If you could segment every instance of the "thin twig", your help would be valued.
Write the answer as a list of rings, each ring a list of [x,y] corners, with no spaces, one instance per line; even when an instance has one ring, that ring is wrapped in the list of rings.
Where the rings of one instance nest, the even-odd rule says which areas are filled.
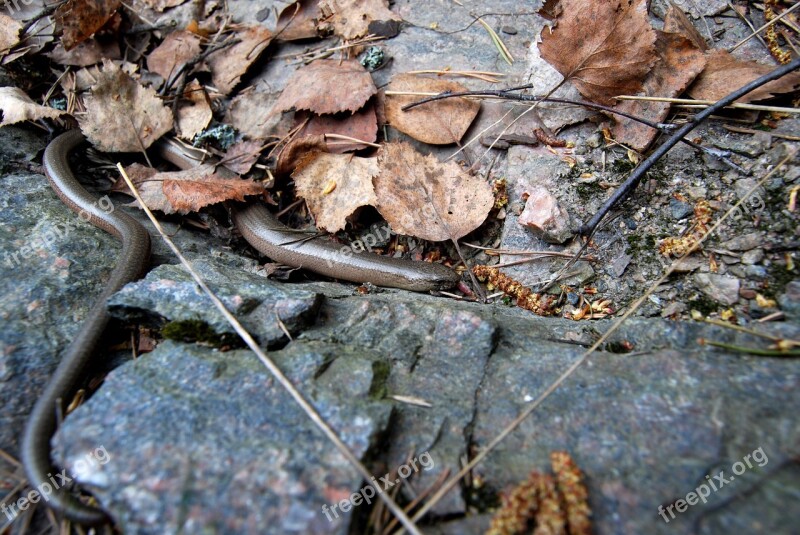
[[[632,193],[647,171],[665,154],[685,136],[710,116],[729,104],[767,83],[800,68],[800,58],[796,58],[789,63],[777,68],[771,72],[754,80],[723,98],[714,105],[707,108],[696,115],[660,146],[643,162],[636,169],[605,203],[589,221],[580,228],[580,234],[585,236],[591,234],[600,221],[611,209],[624,200]]]
[[[647,101],[650,102],[663,102],[694,107],[696,108],[703,109],[716,104],[716,101],[702,100],[645,96],[623,95],[615,97],[618,100]],[[762,105],[746,103],[733,103],[723,107],[734,109],[740,109],[760,111],[766,111],[793,114],[800,114],[800,108],[792,108]]]

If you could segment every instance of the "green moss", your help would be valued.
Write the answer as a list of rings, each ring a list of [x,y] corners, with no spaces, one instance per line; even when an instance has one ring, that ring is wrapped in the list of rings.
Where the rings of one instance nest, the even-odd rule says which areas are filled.
[[[627,174],[635,168],[636,164],[631,161],[627,158],[618,158],[611,163],[611,168],[614,172],[622,174]]]
[[[578,182],[575,184],[576,192],[580,198],[584,201],[586,201],[590,199],[601,195],[604,190],[598,183],[594,182]]]
[[[384,399],[388,394],[387,384],[391,371],[391,364],[381,361],[376,361],[372,363],[373,377],[368,395],[372,399]]]
[[[206,323],[200,320],[192,319],[194,320],[182,320],[170,322],[165,325],[161,331],[162,336],[167,339],[183,342],[195,342],[205,344],[219,348],[224,346],[241,345],[238,336],[230,333],[218,333]]]
[[[763,289],[763,296],[774,299],[782,293],[788,283],[800,277],[800,274],[796,268],[790,271],[786,269],[786,264],[782,262],[774,262],[767,269],[768,274],[767,279],[767,283]]]

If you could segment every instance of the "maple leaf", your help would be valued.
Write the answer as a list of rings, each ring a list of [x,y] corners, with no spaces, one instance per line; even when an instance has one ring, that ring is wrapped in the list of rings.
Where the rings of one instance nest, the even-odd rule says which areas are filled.
[[[275,113],[292,109],[311,111],[318,114],[330,114],[360,109],[377,91],[371,76],[356,59],[342,61],[336,60],[317,60],[293,73],[277,102],[273,106],[270,113]]]
[[[121,6],[121,0],[69,0],[55,11],[56,22],[63,32],[61,41],[67,52],[81,42],[87,40],[106,24]]]
[[[387,121],[395,128],[415,139],[431,144],[446,144],[457,143],[462,138],[480,110],[479,102],[464,98],[452,98],[425,104],[403,112],[402,107],[419,99],[419,96],[386,95],[385,110]],[[440,93],[446,91],[457,92],[466,91],[465,87],[455,82],[422,77],[408,74],[401,74],[393,78],[387,89],[391,91],[424,92]]]
[[[360,207],[376,205],[376,197],[372,183],[373,177],[378,174],[378,162],[376,158],[361,158],[350,155],[321,153],[316,153],[303,159],[292,174],[297,188],[298,195],[305,199],[319,229],[336,232],[345,228],[347,221]]]
[[[204,207],[228,200],[242,201],[247,196],[264,194],[263,186],[252,181],[235,178],[225,178],[215,172],[215,166],[206,164],[186,170],[173,172],[159,172],[155,169],[137,164],[126,167],[126,172],[139,191],[147,206],[153,210],[158,210],[166,214],[178,213],[183,214],[197,211]],[[111,189],[131,195],[123,178],[121,176]]]
[[[688,90],[688,94],[694,99],[715,101],[761,76],[772,71],[776,67],[739,59],[724,50],[712,50],[707,53],[707,65],[705,69]],[[767,99],[783,93],[788,93],[800,88],[800,73],[794,72],[766,84],[742,97],[737,102],[749,102]]]
[[[644,0],[603,0],[588,2],[581,0],[560,0],[563,11],[557,19],[555,29],[542,31],[539,47],[541,55],[578,89],[586,99],[611,106],[615,103],[613,97],[624,94],[633,95],[641,91],[644,78],[658,59],[655,50],[656,33],[649,23]]]
[[[462,237],[481,225],[495,202],[491,186],[481,178],[467,174],[454,162],[441,163],[432,155],[422,156],[407,142],[385,144],[379,156],[380,173],[373,179],[377,198],[377,209],[395,232],[433,241],[454,240]]]
[[[645,79],[643,91],[644,96],[673,97],[679,96],[706,66],[706,55],[691,42],[679,34],[659,32],[656,43],[656,47],[660,60]],[[612,128],[612,132],[616,140],[640,151],[646,149],[658,133],[656,129],[629,119],[620,118]],[[663,121],[669,113],[670,104],[666,102],[622,101],[614,108],[657,123]]]
[[[242,26],[235,36],[241,41],[233,45],[210,54],[208,61],[212,74],[212,82],[217,90],[225,95],[229,94],[239,82],[241,77],[258,58],[271,41],[272,33],[264,27],[256,25]]]
[[[44,118],[48,118],[53,119],[65,114],[67,112],[37,104],[32,100],[20,89],[13,87],[0,87],[0,127],[9,125],[28,120],[32,121]]]
[[[86,98],[86,115],[79,119],[81,129],[92,144],[105,152],[137,152],[150,146],[153,142],[171,129],[173,125],[173,118],[170,109],[166,107],[153,89],[143,87],[111,61],[105,59],[102,72],[98,75],[96,84],[92,86],[91,96]]]

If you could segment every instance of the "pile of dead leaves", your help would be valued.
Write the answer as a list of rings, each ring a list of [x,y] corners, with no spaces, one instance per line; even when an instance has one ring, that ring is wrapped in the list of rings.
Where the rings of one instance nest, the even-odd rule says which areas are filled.
[[[578,0],[548,0],[539,13],[552,21],[552,27],[543,31],[539,48],[542,57],[562,74],[565,84],[571,84],[585,99],[658,123],[666,118],[670,109],[670,103],[628,100],[619,102],[616,97],[627,95],[675,98],[685,92],[693,99],[715,101],[775,68],[770,66],[738,59],[725,50],[711,50],[704,39],[681,10],[671,3],[665,18],[663,31],[653,28],[649,22],[646,0],[608,0],[593,2]],[[658,132],[653,128],[628,119],[616,119],[612,132],[615,140],[640,151],[648,147]],[[739,102],[763,100],[779,94],[793,91],[800,87],[800,74],[795,73],[772,82],[749,94]]]

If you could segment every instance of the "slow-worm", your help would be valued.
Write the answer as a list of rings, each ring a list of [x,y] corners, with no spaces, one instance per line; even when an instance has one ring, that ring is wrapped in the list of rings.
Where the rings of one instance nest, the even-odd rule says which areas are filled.
[[[61,414],[78,387],[109,320],[105,300],[127,283],[136,279],[145,272],[150,254],[150,238],[148,232],[136,220],[119,210],[106,211],[98,207],[96,198],[82,187],[70,169],[68,156],[84,139],[79,130],[71,130],[57,137],[46,148],[43,161],[45,172],[53,189],[61,200],[76,213],[88,215],[88,221],[120,239],[123,245],[118,261],[103,291],[91,309],[77,335],[66,350],[51,380],[36,403],[28,419],[22,440],[21,457],[31,486],[49,485],[52,475],[60,472],[54,468],[50,460],[50,441],[57,427],[57,414]],[[438,264],[385,257],[369,253],[342,255],[341,246],[320,238],[297,242],[296,234],[279,222],[265,207],[253,204],[232,209],[234,223],[245,239],[258,251],[278,262],[342,280],[420,291],[450,288],[460,279],[455,271]],[[108,518],[102,510],[85,504],[64,489],[53,489],[46,503],[74,522],[84,524],[99,524]],[[163,158],[182,168],[194,167],[196,161],[182,149],[167,142],[160,142],[155,146]],[[221,165],[216,172],[230,176],[236,176]]]

